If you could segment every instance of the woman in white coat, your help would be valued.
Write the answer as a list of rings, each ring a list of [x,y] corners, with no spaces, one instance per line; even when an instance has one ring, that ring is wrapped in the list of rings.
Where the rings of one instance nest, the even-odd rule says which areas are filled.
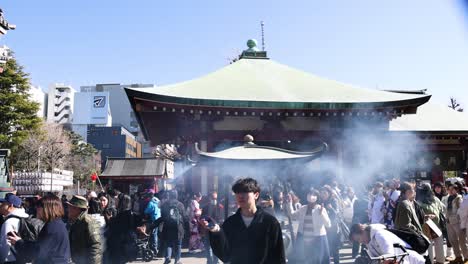
[[[298,237],[302,236],[304,243],[305,263],[320,264],[330,264],[330,256],[326,228],[330,228],[331,223],[326,210],[321,206],[317,202],[319,195],[318,191],[312,190],[308,193],[307,198],[308,204],[301,207],[297,210],[295,212],[291,203],[288,208],[292,212],[291,217],[299,222]]]
[[[458,214],[460,217],[460,226],[463,233],[464,230],[465,235],[467,238],[466,240],[468,241],[468,194],[465,194],[463,198],[463,200],[458,210]]]
[[[378,257],[386,255],[391,256],[402,253],[402,250],[394,247],[394,244],[398,244],[407,249],[408,254],[400,264],[425,264],[425,259],[423,256],[412,250],[408,243],[402,240],[394,234],[387,230],[384,225],[378,224],[365,225],[361,224],[356,224],[351,227],[350,236],[351,240],[367,245],[368,250],[371,257]],[[382,262],[386,264],[393,263],[393,260]]]

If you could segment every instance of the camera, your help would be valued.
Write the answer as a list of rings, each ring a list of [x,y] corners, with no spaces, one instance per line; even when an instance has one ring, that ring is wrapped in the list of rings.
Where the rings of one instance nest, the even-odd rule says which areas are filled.
[[[272,197],[268,194],[264,194],[266,195],[262,195],[261,199],[267,201],[271,201],[272,199]]]

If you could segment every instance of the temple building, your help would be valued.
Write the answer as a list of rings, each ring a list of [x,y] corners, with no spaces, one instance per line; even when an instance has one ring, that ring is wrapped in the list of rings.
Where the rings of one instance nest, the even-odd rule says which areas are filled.
[[[216,71],[196,79],[170,85],[142,89],[127,87],[126,91],[145,137],[152,145],[165,144],[176,144],[181,154],[190,157],[198,155],[218,157],[231,148],[242,146],[244,135],[251,134],[257,145],[298,152],[309,152],[326,144],[327,150],[321,158],[311,162],[315,168],[326,168],[328,161],[333,160],[333,166],[328,166],[336,176],[345,179],[352,177],[347,171],[364,171],[376,156],[364,151],[366,142],[372,142],[376,137],[387,144],[401,143],[403,149],[407,149],[407,140],[415,143],[414,137],[421,139],[419,149],[423,151],[456,151],[457,171],[466,168],[465,145],[468,128],[461,127],[461,131],[443,131],[445,127],[413,133],[416,124],[426,129],[424,124],[413,121],[431,97],[423,92],[401,92],[367,89],[326,79],[292,68],[269,59],[266,52],[258,50],[255,40],[248,40],[248,47],[236,61]],[[200,164],[191,170],[190,189],[204,193],[217,188],[219,171],[208,165]],[[418,165],[419,171],[409,169],[408,173],[428,178],[432,170],[431,166],[426,167]],[[433,155],[424,155],[425,162],[432,162]],[[448,162],[452,158],[440,157],[441,162]],[[287,155],[303,155],[300,153],[290,153]],[[405,157],[402,153],[393,156]],[[419,163],[408,159],[408,163]],[[243,154],[237,153],[241,160]],[[428,107],[427,112],[434,111]],[[431,148],[422,147],[429,144]]]
[[[391,121],[389,129],[392,134],[397,135],[411,135],[416,138],[411,147],[416,150],[413,162],[417,163],[419,168],[415,172],[414,177],[424,179],[430,179],[434,182],[453,177],[463,177],[468,180],[466,172],[468,165],[467,153],[468,147],[468,114],[454,110],[445,105],[440,105],[436,103],[428,102],[418,108],[418,113],[415,115],[407,115]],[[420,91],[423,95],[426,91]]]
[[[151,189],[157,191],[162,188],[165,188],[164,183],[161,179],[173,179],[174,169],[173,163],[171,160],[158,158],[111,158],[113,157],[107,159],[106,167],[100,177],[101,180],[106,184],[108,184],[121,191],[133,195],[135,192],[144,190],[144,188]]]

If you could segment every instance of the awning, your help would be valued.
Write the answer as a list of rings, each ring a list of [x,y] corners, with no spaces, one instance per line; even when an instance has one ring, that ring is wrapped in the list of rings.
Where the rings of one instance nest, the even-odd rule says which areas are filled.
[[[174,166],[172,161],[166,159],[150,158],[108,158],[105,169],[100,177],[104,178],[135,179],[139,179],[159,177],[166,178],[173,178],[174,174]]]

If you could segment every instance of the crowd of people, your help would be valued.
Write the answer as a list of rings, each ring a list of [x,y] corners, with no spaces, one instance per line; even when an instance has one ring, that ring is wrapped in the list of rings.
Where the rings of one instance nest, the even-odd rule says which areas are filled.
[[[395,256],[402,253],[404,248],[409,254],[400,263],[444,263],[448,261],[452,264],[468,263],[467,249],[468,191],[463,179],[456,178],[446,182],[402,182],[398,179],[390,179],[382,182],[377,181],[355,193],[354,189],[333,180],[309,190],[305,196],[283,187],[273,188],[260,194],[257,203],[258,207],[281,221],[286,217],[298,226],[292,232],[295,239],[293,252],[287,256],[289,263],[340,263],[339,252],[345,242],[352,242],[352,257],[356,258],[365,251],[370,257]],[[301,203],[300,196],[305,197],[305,202]]]
[[[155,192],[150,189],[135,193],[131,196],[113,189],[98,193],[91,191],[85,196],[73,195],[69,201],[66,195],[59,197],[51,193],[31,198],[22,199],[13,193],[6,194],[5,199],[0,200],[0,213],[2,217],[0,236],[0,263],[51,263],[108,264],[128,263],[139,258],[138,241],[146,240],[152,257],[160,256],[164,258],[164,263],[171,263],[171,259],[180,264],[182,244],[187,237],[189,248],[192,253],[206,252],[207,263],[219,263],[209,245],[208,231],[200,227],[201,219],[208,217],[219,223],[223,223],[224,211],[223,206],[218,203],[217,193],[213,192],[202,200],[200,194],[193,195],[192,199],[181,198],[185,205],[179,201],[177,190]]]
[[[350,239],[356,243],[365,244],[372,255],[378,256],[395,254],[402,251],[394,248],[393,244],[398,244],[406,248],[409,254],[404,263],[431,263],[442,264],[449,260],[451,264],[468,263],[467,233],[468,209],[468,190],[463,181],[459,180],[444,183],[438,182],[434,183],[424,182],[417,184],[413,182],[405,182],[401,183],[397,180],[392,180],[384,183],[378,182],[373,185],[368,204],[368,222],[362,221],[351,226]],[[423,248],[418,252],[415,244],[411,245],[418,237],[427,240],[427,251]],[[357,254],[357,246],[353,250],[353,254]],[[444,241],[446,245],[446,250],[444,250]],[[405,231],[407,236],[402,235]]]
[[[163,257],[165,263],[181,263],[181,248],[186,245],[190,253],[205,256],[207,264],[226,263],[292,263],[340,263],[339,251],[344,243],[351,242],[353,259],[365,253],[372,257],[395,255],[405,250],[394,247],[397,243],[409,253],[401,263],[443,263],[448,260],[452,264],[468,263],[467,233],[468,223],[468,202],[467,189],[463,181],[427,183],[404,182],[394,179],[374,183],[356,194],[352,188],[332,180],[317,188],[312,188],[305,194],[299,194],[284,186],[271,187],[263,191],[255,180],[247,178],[239,180],[232,185],[232,195],[228,202],[218,198],[218,193],[214,191],[203,197],[200,193],[180,195],[176,190],[155,192],[149,189],[129,195],[113,189],[98,193],[91,191],[86,196],[60,197],[50,193],[41,197],[22,199],[10,192],[0,202],[0,213],[3,217],[0,232],[0,263],[103,263],[128,263],[141,257],[138,241],[145,240],[151,255]],[[287,252],[283,237],[288,229],[293,240],[291,252]],[[417,239],[425,239],[427,247],[414,244]],[[283,227],[285,221],[289,223],[290,229]],[[300,197],[306,198],[302,204]]]

